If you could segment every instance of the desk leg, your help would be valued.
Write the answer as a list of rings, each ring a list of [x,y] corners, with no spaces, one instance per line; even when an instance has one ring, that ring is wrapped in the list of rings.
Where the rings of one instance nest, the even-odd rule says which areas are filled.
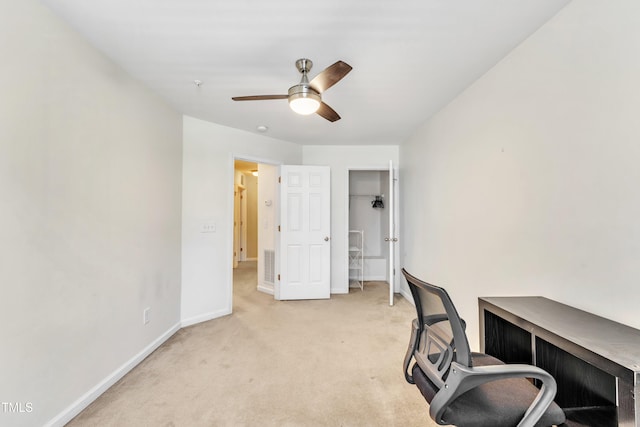
[[[637,410],[638,402],[634,398],[634,385],[624,381],[619,378],[616,378],[617,385],[618,427],[634,427],[639,425],[636,418],[638,414]],[[636,387],[639,379],[636,376]]]
[[[634,393],[635,409],[635,426],[640,426],[640,373],[636,372],[635,377]]]

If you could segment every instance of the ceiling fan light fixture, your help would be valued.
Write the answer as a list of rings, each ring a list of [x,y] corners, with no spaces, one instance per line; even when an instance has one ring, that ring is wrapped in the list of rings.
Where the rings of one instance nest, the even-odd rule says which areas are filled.
[[[237,101],[278,100],[283,99],[287,99],[291,108],[295,113],[303,115],[308,115],[316,113],[323,118],[331,122],[340,121],[340,116],[332,108],[322,101],[321,94],[341,80],[352,70],[351,66],[342,61],[338,61],[324,70],[309,81],[308,74],[312,66],[312,61],[303,58],[296,61],[296,67],[302,75],[300,83],[289,88],[288,94],[266,95],[254,95],[248,96],[232,97],[232,100]]]
[[[316,91],[305,85],[296,85],[289,89],[288,101],[291,109],[298,114],[303,115],[309,115],[314,113],[320,108],[321,97]]]

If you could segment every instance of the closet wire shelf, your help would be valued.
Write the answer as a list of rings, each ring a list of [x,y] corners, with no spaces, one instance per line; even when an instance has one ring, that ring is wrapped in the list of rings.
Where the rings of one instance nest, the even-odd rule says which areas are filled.
[[[363,240],[364,230],[349,230],[349,287],[359,287],[363,292],[364,288],[364,273],[363,250],[364,249]]]

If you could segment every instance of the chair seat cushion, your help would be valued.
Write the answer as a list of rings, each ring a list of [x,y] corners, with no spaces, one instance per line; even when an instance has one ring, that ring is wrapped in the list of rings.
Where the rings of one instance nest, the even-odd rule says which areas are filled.
[[[524,378],[513,378],[485,383],[459,396],[445,411],[443,419],[448,424],[463,427],[515,427],[521,419],[539,391],[530,381]],[[416,363],[412,369],[413,379],[424,397],[430,403],[438,390]],[[566,420],[562,409],[553,401],[535,427],[547,427],[561,424]],[[472,360],[473,366],[480,366],[501,365],[505,363],[493,357],[479,353],[472,353]]]

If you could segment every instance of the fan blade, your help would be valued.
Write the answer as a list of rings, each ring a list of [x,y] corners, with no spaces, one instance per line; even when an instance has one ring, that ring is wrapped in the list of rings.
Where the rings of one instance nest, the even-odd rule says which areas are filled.
[[[334,122],[341,119],[341,118],[335,110],[334,110],[329,106],[323,102],[321,102],[321,104],[319,108],[316,112],[317,114],[331,122]]]
[[[319,74],[310,82],[310,86],[315,90],[321,93],[325,91],[335,84],[348,74],[352,69],[352,67],[343,61],[338,61],[324,70]]]
[[[288,99],[288,95],[258,95],[254,96],[250,96],[232,97],[232,100],[237,101],[244,101],[263,100],[284,99]]]

